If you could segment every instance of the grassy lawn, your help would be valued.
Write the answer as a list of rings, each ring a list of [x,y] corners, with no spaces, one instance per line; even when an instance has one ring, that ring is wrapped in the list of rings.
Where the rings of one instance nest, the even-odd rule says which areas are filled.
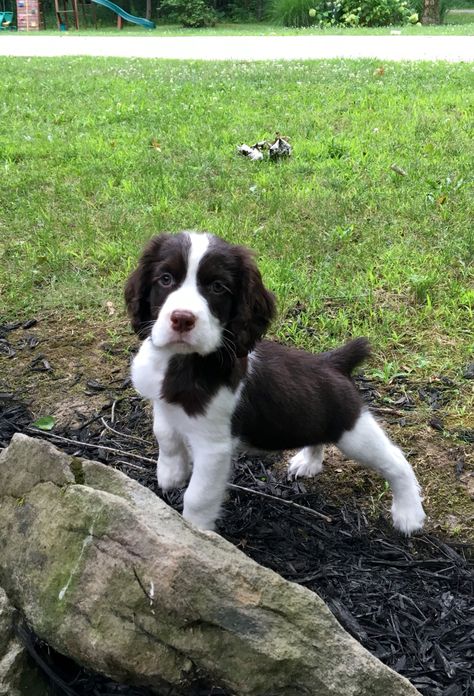
[[[453,473],[460,459],[469,467],[468,447],[454,433],[474,427],[472,382],[461,376],[473,353],[474,260],[473,143],[474,74],[472,65],[342,61],[250,63],[214,63],[95,59],[6,59],[0,59],[2,70],[0,136],[0,321],[40,316],[40,349],[54,365],[53,373],[30,372],[31,353],[20,348],[22,331],[13,332],[17,356],[4,364],[0,390],[16,389],[34,399],[35,416],[52,414],[60,421],[63,408],[101,407],[85,391],[79,375],[112,380],[128,371],[128,346],[133,344],[122,303],[123,282],[134,265],[143,242],[158,230],[206,229],[255,249],[267,284],[277,293],[280,312],[272,334],[281,340],[320,351],[356,335],[368,335],[375,349],[367,370],[393,409],[409,395],[416,406],[392,432],[418,468],[431,514],[440,522],[469,536],[471,500]],[[292,138],[294,157],[278,164],[250,161],[236,155],[236,145],[272,137],[276,130]],[[442,390],[444,435],[427,426],[434,413],[418,391]],[[356,479],[367,500],[367,475],[353,472],[346,487],[352,491]],[[376,501],[382,483],[374,479],[371,490]],[[391,169],[392,164],[405,171],[406,177]]]
[[[447,12],[445,19],[445,25],[457,25],[458,30],[461,27],[458,25],[470,25],[470,28],[474,34],[474,8],[469,12],[463,12],[459,11],[453,12]]]
[[[79,31],[71,30],[62,33],[78,35],[113,35],[122,36],[126,35],[139,36],[213,36],[226,35],[244,36],[248,35],[257,36],[289,35],[293,36],[318,36],[341,35],[347,36],[362,35],[374,35],[389,36],[393,32],[399,32],[403,35],[431,35],[435,36],[454,35],[474,35],[474,14],[451,14],[447,13],[446,24],[438,26],[422,26],[410,25],[385,27],[359,28],[341,27],[321,28],[315,27],[299,29],[263,23],[257,23],[253,24],[221,23],[212,28],[190,29],[177,25],[159,25],[153,30],[144,29],[125,22],[122,30],[118,30],[115,24],[99,23],[97,29],[81,27]],[[46,34],[58,34],[54,18],[48,18]],[[24,36],[28,34],[20,32],[18,36]]]
[[[375,61],[277,64],[208,64],[80,59],[2,59],[2,109],[0,147],[2,168],[0,230],[4,240],[1,279],[3,313],[13,315],[56,306],[92,314],[109,298],[119,304],[124,278],[135,262],[140,245],[155,231],[190,227],[207,229],[256,248],[268,283],[277,292],[281,311],[277,335],[318,350],[353,334],[369,334],[380,351],[391,357],[385,370],[458,370],[467,359],[471,345],[474,293],[472,289],[473,227],[472,65],[386,65],[382,76]],[[277,130],[292,138],[294,158],[279,165],[250,162],[234,154],[236,145],[271,136]],[[394,163],[407,172],[403,177],[390,169]],[[155,138],[161,149],[149,146]]]

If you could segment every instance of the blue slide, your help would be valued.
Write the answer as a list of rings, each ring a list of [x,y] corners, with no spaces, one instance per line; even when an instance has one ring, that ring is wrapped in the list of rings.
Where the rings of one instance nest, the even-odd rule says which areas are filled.
[[[132,15],[123,10],[122,8],[109,0],[92,0],[92,2],[105,7],[109,9],[127,21],[141,26],[145,28],[151,29],[155,29],[155,23],[150,20]]]

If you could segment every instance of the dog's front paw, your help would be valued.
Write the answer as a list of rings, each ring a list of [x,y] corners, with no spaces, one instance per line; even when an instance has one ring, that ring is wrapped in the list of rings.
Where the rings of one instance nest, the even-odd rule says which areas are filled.
[[[187,484],[191,473],[190,468],[187,463],[180,458],[176,457],[170,458],[164,458],[160,456],[158,459],[157,470],[157,476],[158,486],[165,492],[177,488],[182,488]]]
[[[288,473],[289,478],[308,477],[313,477],[322,471],[323,465],[323,459],[324,455],[323,448],[316,448],[308,447],[301,450],[289,460]]]
[[[183,516],[186,520],[194,525],[201,530],[214,531],[216,525],[216,521],[203,511],[192,511],[186,508],[186,504],[183,511]]]
[[[426,515],[424,511],[420,500],[415,500],[415,501],[399,503],[394,502],[391,509],[393,524],[396,529],[408,536],[417,531],[422,530],[426,517]]]

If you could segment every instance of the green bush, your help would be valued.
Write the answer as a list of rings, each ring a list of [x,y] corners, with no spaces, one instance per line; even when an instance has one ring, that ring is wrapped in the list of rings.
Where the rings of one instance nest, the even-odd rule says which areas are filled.
[[[351,26],[379,26],[400,25],[417,22],[419,18],[412,5],[408,0],[342,0],[341,23]]]
[[[258,22],[263,20],[267,15],[267,10],[268,0],[232,0],[228,3],[223,0],[217,0],[214,4],[217,11],[224,20],[229,19],[234,22]]]
[[[333,25],[337,24],[348,26],[379,26],[398,25],[418,22],[419,16],[416,10],[416,3],[422,4],[422,0],[273,0],[272,10],[273,20],[288,26],[305,27],[313,25]]]
[[[293,27],[303,27],[310,26],[317,23],[309,14],[310,9],[314,8],[315,4],[314,0],[273,0],[271,11],[272,19],[277,23]],[[323,4],[321,1],[319,4]]]
[[[206,0],[164,0],[161,4],[161,9],[164,15],[172,19],[176,18],[184,27],[196,28],[213,26],[216,24],[217,16],[215,10],[207,4]]]

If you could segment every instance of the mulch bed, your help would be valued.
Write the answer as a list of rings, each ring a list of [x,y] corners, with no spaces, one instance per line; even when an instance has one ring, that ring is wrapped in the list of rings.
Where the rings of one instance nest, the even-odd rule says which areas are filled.
[[[382,661],[410,680],[424,696],[467,696],[474,693],[474,590],[472,549],[424,533],[408,540],[394,532],[385,519],[369,520],[350,500],[340,508],[317,493],[309,492],[303,482],[290,482],[272,469],[272,457],[243,457],[236,462],[233,483],[251,490],[231,489],[218,532],[259,563],[316,592],[324,599],[346,630]],[[145,458],[156,458],[156,447],[151,430],[150,416],[141,400],[130,394],[124,381],[122,395],[117,390],[101,411],[72,429],[54,430],[55,436],[31,430],[31,417],[26,406],[16,400],[11,392],[0,394],[0,446],[5,448],[15,431],[47,437],[67,452],[114,466],[161,495],[156,483],[154,465]],[[128,696],[149,696],[149,691],[115,684],[103,676],[92,674],[53,652],[33,635],[24,632],[23,639],[54,686],[54,693],[74,696],[120,694]],[[208,684],[198,684],[189,696],[229,696],[229,692]],[[169,504],[180,511],[183,492],[177,491],[163,497]],[[292,501],[329,517],[331,522],[283,501]],[[371,385],[363,381],[359,384],[370,400],[374,398]],[[71,439],[73,443],[63,441],[56,436]],[[92,392],[101,386],[90,384]],[[257,493],[264,493],[274,498],[261,497]],[[98,445],[108,447],[115,451],[101,449]]]

